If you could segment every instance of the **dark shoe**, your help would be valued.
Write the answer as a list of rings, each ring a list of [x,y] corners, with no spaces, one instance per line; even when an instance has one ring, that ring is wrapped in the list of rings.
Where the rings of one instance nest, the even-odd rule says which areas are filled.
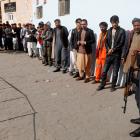
[[[100,81],[97,81],[95,80],[91,83],[94,84],[100,83]]]
[[[79,77],[75,80],[78,81],[85,79],[82,77]]]
[[[73,77],[74,78],[80,77],[79,76],[79,72],[76,72]]]
[[[52,63],[49,63],[50,68],[52,65]]]
[[[49,63],[45,63],[44,66],[47,66],[48,64]]]
[[[97,91],[103,90],[104,89],[104,85],[101,84],[97,89]]]
[[[132,132],[130,134],[131,137],[140,137],[140,126],[139,128]]]
[[[86,83],[90,82],[90,78],[86,78],[84,82],[85,83]]]
[[[38,57],[38,60],[42,60],[42,57]]]
[[[33,58],[33,55],[30,55],[30,58]]]
[[[59,72],[60,70],[60,68],[56,68],[53,72]]]
[[[33,53],[33,58],[34,58],[38,57],[34,54]]]
[[[45,62],[46,61],[42,60],[42,64],[45,64]]]
[[[113,92],[117,89],[115,87],[111,87],[110,92]]]
[[[67,70],[62,70],[63,75],[64,74],[67,73]]]
[[[138,119],[131,119],[130,122],[134,124],[140,124],[140,118],[136,118]]]
[[[69,75],[72,76],[73,76],[73,72],[69,72]]]

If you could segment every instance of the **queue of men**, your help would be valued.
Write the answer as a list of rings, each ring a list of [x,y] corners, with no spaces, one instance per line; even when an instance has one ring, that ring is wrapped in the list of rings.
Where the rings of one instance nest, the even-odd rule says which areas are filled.
[[[120,65],[124,65],[124,72],[127,76],[129,67],[140,68],[140,19],[138,18],[133,19],[132,23],[133,27],[133,31],[126,31],[119,26],[119,17],[115,15],[110,18],[110,22],[113,26],[108,29],[108,24],[105,22],[101,22],[99,25],[101,32],[98,39],[96,50],[97,51],[93,52],[93,47],[95,47],[96,42],[96,38],[93,30],[88,28],[88,20],[79,18],[75,20],[76,27],[69,32],[67,28],[61,25],[61,21],[58,19],[54,20],[55,26],[54,30],[51,27],[51,23],[49,22],[45,23],[41,22],[38,25],[37,30],[33,24],[28,24],[21,26],[21,24],[16,25],[16,24],[11,25],[8,23],[0,25],[0,45],[1,49],[10,50],[23,50],[28,53],[31,58],[38,57],[39,60],[42,60],[42,64],[45,66],[55,66],[54,72],[58,72],[62,71],[63,74],[69,72],[70,75],[78,81],[84,80],[84,83],[87,83],[91,81],[91,66],[93,62],[92,54],[96,55],[96,65],[94,79],[92,84],[100,83],[96,91],[104,90],[105,86],[109,79],[108,71],[111,69],[113,73],[111,85],[111,92],[114,92],[116,90],[116,86]],[[136,85],[134,90],[136,97],[136,102],[140,113],[140,74],[139,70],[137,70],[134,77],[133,82]],[[140,126],[138,129],[130,133],[130,136],[135,137],[140,137]],[[132,119],[130,123],[140,124],[140,117],[137,119]]]

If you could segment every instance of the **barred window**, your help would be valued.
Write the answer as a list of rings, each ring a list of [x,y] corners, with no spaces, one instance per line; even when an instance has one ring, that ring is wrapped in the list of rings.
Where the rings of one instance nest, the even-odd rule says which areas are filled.
[[[70,14],[70,0],[59,0],[59,7],[58,8],[59,16],[63,16],[67,14]]]
[[[44,0],[44,4],[48,3],[47,2],[47,0]]]
[[[7,16],[7,20],[9,21],[13,21],[14,17],[12,13],[8,13],[6,14]]]
[[[36,5],[40,4],[39,3],[39,0],[36,0]]]
[[[37,19],[39,19],[43,17],[43,8],[44,7],[41,6],[37,7],[36,12]]]

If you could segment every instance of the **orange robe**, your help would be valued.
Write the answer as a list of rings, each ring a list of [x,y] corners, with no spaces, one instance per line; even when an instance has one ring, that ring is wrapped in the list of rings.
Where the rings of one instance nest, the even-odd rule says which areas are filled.
[[[102,74],[103,69],[106,59],[106,46],[105,45],[107,33],[104,35],[102,34],[104,33],[100,33],[99,39],[98,42],[97,50],[96,59],[96,64],[95,79],[97,81],[99,81],[101,77],[101,72]]]

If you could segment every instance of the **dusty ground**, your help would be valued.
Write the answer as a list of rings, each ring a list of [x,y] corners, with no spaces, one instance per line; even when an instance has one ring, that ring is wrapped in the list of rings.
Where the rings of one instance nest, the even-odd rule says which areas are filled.
[[[29,58],[26,54],[12,53],[9,54],[5,53],[0,53],[0,122],[0,140],[136,140],[140,138],[129,138],[129,132],[137,128],[139,125],[134,125],[130,123],[130,119],[138,117],[138,112],[136,106],[135,101],[133,96],[129,98],[128,103],[127,113],[124,115],[121,108],[124,104],[123,101],[123,89],[118,89],[115,93],[110,93],[108,88],[100,92],[96,92],[97,85],[92,85],[91,83],[85,84],[81,81],[77,82],[71,77],[67,74],[57,73],[52,72],[54,68],[52,66],[51,68],[42,66],[40,61],[36,59]]]

